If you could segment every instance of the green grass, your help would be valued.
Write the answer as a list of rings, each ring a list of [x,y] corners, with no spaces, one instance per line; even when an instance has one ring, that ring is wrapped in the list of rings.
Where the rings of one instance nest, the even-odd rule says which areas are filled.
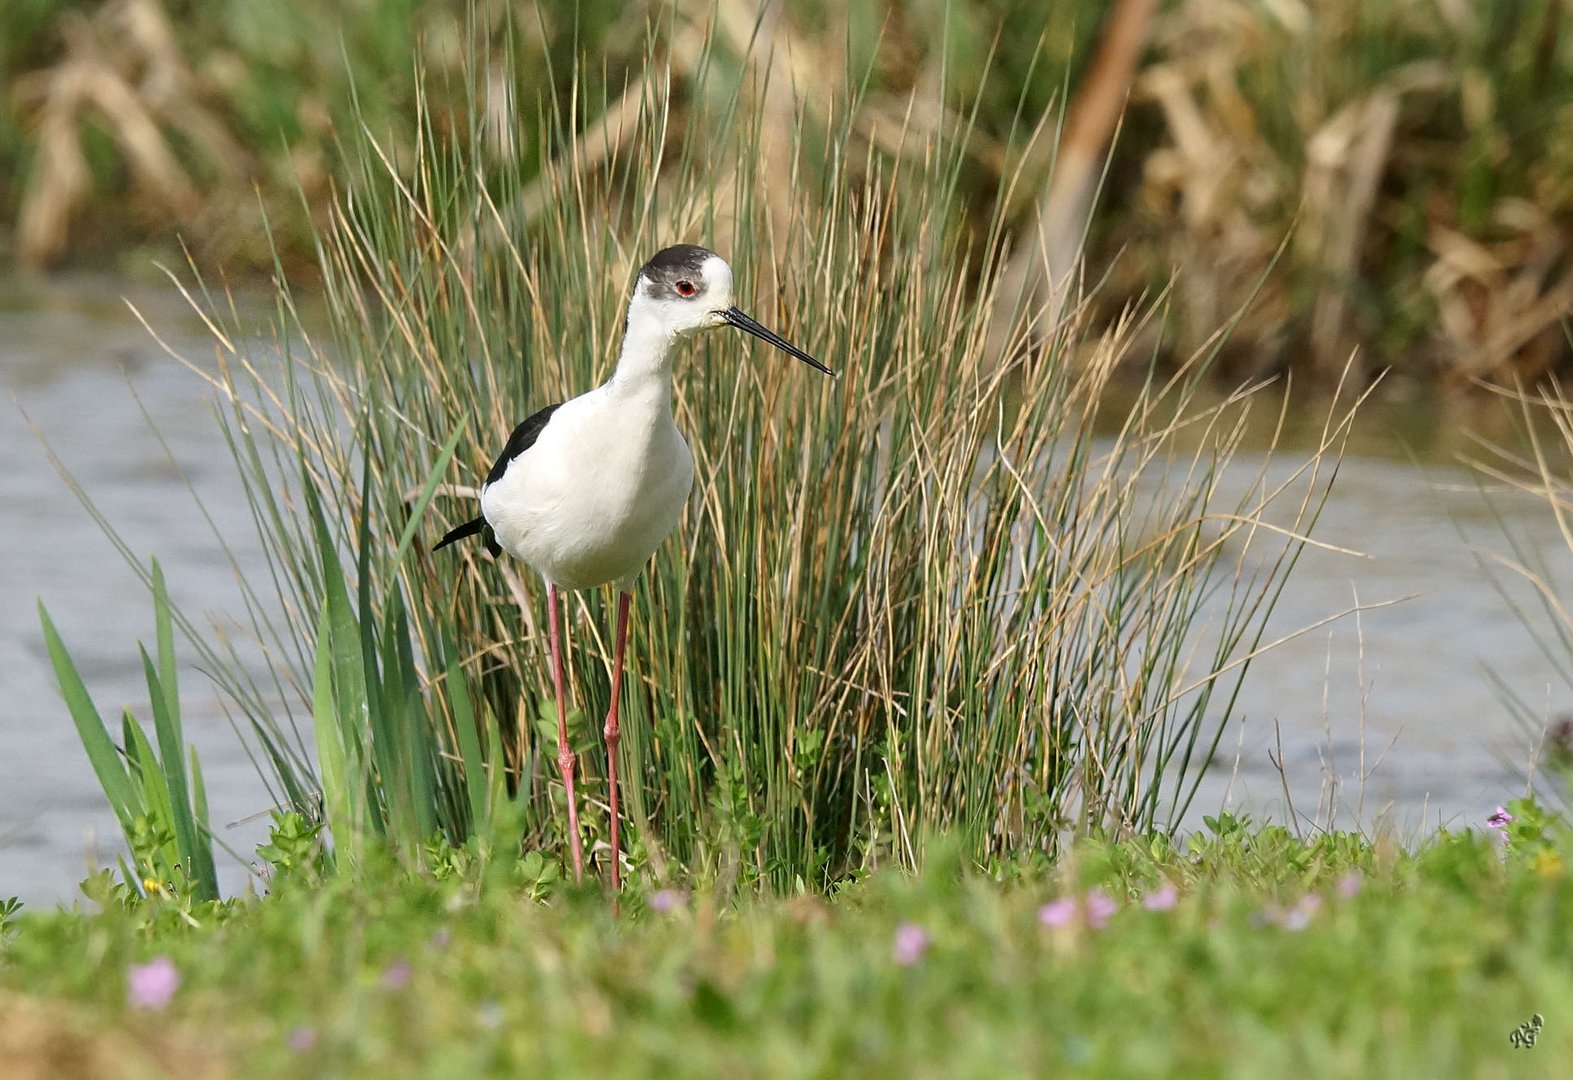
[[[1573,1051],[1573,883],[1562,860],[1562,834],[1519,827],[1535,814],[1521,805],[1508,853],[1493,833],[1436,836],[1413,854],[1337,833],[1308,842],[1226,817],[1180,850],[1162,838],[1079,842],[1051,874],[1026,864],[996,877],[960,867],[957,845],[941,844],[921,877],[884,871],[828,900],[807,894],[729,903],[701,890],[661,913],[637,890],[613,919],[600,892],[544,889],[507,871],[451,864],[422,876],[373,859],[356,882],[340,874],[318,883],[299,866],[267,896],[209,905],[110,897],[107,879],[95,884],[102,913],[36,912],[13,922],[0,945],[0,1052],[23,1068],[91,1046],[116,1047],[126,1074],[241,1076],[886,1076],[1555,1076]],[[171,958],[182,982],[165,1009],[128,1006],[127,971],[160,955]],[[1044,903],[1102,888],[1120,905],[1105,925],[1043,926]],[[1545,1022],[1534,1049],[1513,1049],[1508,1035],[1538,1012]],[[1172,910],[1147,910],[1140,901],[1169,881],[1180,894]]]

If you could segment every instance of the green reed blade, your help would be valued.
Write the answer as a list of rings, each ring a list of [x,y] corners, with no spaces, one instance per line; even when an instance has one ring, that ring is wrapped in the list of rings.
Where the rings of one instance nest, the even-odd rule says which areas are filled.
[[[38,611],[47,649],[58,684],[80,739],[102,789],[123,830],[129,834],[133,818],[140,808],[133,784],[79,673],[41,600]]]

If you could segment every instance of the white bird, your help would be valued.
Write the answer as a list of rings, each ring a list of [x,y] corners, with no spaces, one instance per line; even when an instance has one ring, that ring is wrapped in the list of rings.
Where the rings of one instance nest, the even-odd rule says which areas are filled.
[[[672,402],[672,349],[683,336],[721,326],[738,327],[833,377],[835,372],[734,307],[732,270],[716,253],[695,245],[677,245],[658,252],[640,271],[629,306],[623,347],[614,373],[606,383],[566,402],[547,406],[517,425],[480,489],[481,515],[449,531],[432,550],[479,533],[494,557],[505,551],[540,572],[547,585],[549,634],[558,719],[558,763],[566,789],[572,857],[576,879],[582,879],[583,863],[574,785],[575,759],[569,744],[559,626],[559,591],[615,584],[619,590],[610,704],[604,728],[609,770],[612,890],[620,889],[619,799],[617,778],[618,708],[631,588],[657,547],[675,528],[691,490],[694,472],[691,451],[674,421]]]

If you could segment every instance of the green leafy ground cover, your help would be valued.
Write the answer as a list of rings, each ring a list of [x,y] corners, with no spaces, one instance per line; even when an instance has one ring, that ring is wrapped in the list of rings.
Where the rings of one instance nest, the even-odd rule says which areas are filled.
[[[939,849],[921,876],[879,872],[829,897],[734,898],[670,889],[630,894],[617,918],[597,889],[561,889],[540,857],[482,865],[458,856],[433,872],[411,874],[390,864],[368,865],[361,881],[314,875],[309,860],[281,876],[270,895],[217,903],[136,897],[104,876],[87,884],[95,912],[34,912],[10,917],[0,949],[0,1055],[9,1076],[52,1076],[50,1069],[112,1053],[93,1075],[332,1076],[1404,1076],[1559,1076],[1573,1051],[1573,893],[1559,833],[1543,832],[1534,807],[1517,803],[1508,841],[1494,830],[1439,835],[1414,853],[1340,833],[1305,841],[1226,816],[1178,849],[1165,840],[1082,841],[1051,875],[1031,865],[986,877]],[[1511,1035],[1539,1015],[1534,1046],[1513,1045]]]

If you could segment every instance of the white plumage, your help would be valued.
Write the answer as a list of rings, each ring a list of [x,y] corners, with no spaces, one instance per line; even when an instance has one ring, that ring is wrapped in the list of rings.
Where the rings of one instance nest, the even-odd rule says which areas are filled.
[[[662,541],[673,531],[692,487],[693,465],[689,447],[673,422],[670,407],[653,400],[628,400],[631,394],[615,380],[558,408],[530,450],[511,461],[500,480],[482,487],[481,510],[502,549],[536,569],[548,582],[567,589],[582,589],[615,582],[627,589]]]

